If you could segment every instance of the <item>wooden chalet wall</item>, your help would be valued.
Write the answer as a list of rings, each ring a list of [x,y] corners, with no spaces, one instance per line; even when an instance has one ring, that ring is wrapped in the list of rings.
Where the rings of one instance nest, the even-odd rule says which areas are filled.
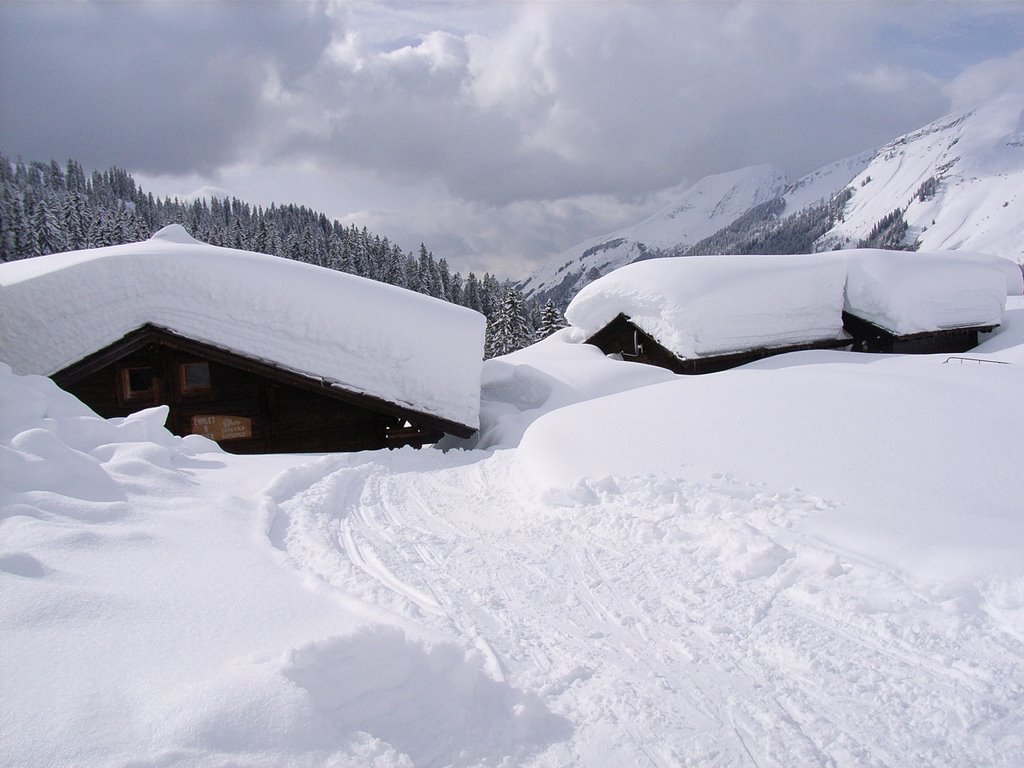
[[[176,335],[148,325],[107,348],[52,376],[55,381],[104,417],[126,416],[144,408],[164,404],[169,406],[168,429],[176,435],[203,434],[218,441],[225,450],[236,453],[357,451],[434,442],[447,432],[468,437],[474,430],[425,414],[416,413],[371,396],[345,391],[311,378]]]
[[[925,354],[948,353],[952,354],[966,352],[979,344],[978,333],[992,331],[996,326],[983,326],[940,330],[913,334],[901,335],[894,334],[870,322],[848,312],[843,312],[844,329],[854,338],[853,350],[872,353]]]
[[[617,317],[588,339],[587,343],[594,344],[606,354],[620,354],[624,360],[654,365],[665,368],[679,374],[696,375],[726,370],[781,353],[814,349],[841,348],[849,345],[849,340],[828,339],[817,342],[774,348],[761,347],[734,353],[687,359],[681,359],[632,323],[625,315],[620,313]]]

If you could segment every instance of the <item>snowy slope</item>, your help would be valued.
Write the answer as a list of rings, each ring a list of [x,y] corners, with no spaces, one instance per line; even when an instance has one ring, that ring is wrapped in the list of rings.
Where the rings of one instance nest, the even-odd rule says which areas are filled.
[[[846,208],[844,220],[822,239],[822,247],[850,244],[867,237],[872,227],[892,210],[901,209],[909,225],[908,242],[919,238],[922,250],[975,250],[1024,263],[1024,92],[1006,94],[965,113],[950,115],[895,140],[879,150],[872,162],[850,183],[855,193]],[[917,196],[923,184],[933,178],[938,182],[933,194]]]
[[[776,198],[786,189],[787,180],[783,172],[769,165],[760,165],[704,178],[684,193],[678,201],[636,225],[577,244],[532,274],[525,282],[523,288],[527,295],[553,296],[556,301],[567,301],[590,280],[591,269],[599,276],[643,257],[651,250],[672,248],[695,242],[721,229],[752,207]]]
[[[142,243],[50,255],[0,265],[0,358],[17,372],[49,375],[106,346],[147,323],[334,384],[473,427],[477,426],[484,318],[471,310],[367,279],[267,255],[211,246],[192,239],[180,225],[170,225]]]
[[[845,187],[874,159],[875,151],[870,150],[829,164],[803,177],[788,187],[783,197],[786,204],[782,216],[786,217],[804,210],[810,206],[825,202]]]

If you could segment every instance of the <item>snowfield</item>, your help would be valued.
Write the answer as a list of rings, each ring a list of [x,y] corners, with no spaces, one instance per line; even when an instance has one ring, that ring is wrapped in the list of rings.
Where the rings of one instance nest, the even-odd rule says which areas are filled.
[[[227,455],[202,437],[175,438],[162,429],[162,409],[105,422],[44,378],[0,373],[0,764],[24,766],[1019,766],[1024,764],[1024,557],[1024,300],[1010,299],[999,329],[968,355],[910,357],[818,352],[785,355],[727,372],[692,378],[605,358],[571,330],[484,366],[480,435],[460,449],[253,457]]]

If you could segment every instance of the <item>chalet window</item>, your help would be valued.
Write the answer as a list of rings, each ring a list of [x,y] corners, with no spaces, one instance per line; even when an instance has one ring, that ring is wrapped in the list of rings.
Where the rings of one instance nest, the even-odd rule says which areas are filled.
[[[190,362],[181,364],[179,370],[180,391],[187,394],[210,391],[211,385],[209,363],[205,362]]]
[[[156,387],[156,379],[152,368],[147,366],[127,367],[121,370],[121,393],[125,401],[155,401]]]

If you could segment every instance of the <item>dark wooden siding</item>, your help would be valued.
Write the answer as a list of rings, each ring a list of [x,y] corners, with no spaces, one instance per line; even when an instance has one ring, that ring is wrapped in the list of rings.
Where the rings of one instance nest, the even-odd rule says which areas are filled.
[[[458,424],[446,431],[444,421],[401,408],[366,395],[347,392],[320,382],[147,326],[52,377],[103,417],[122,417],[154,405],[169,405],[168,430],[182,436],[210,427],[195,428],[194,417],[231,417],[236,424],[244,424],[241,435],[219,441],[226,451],[238,453],[354,451],[436,442],[447,431],[464,436],[473,432]],[[124,371],[135,367],[153,371],[154,384],[152,397],[125,398]],[[184,386],[182,365],[203,362],[209,369],[209,388],[190,389]]]
[[[947,353],[952,354],[965,352],[977,346],[979,332],[993,331],[994,326],[958,328],[904,335],[896,335],[868,321],[844,311],[843,316],[844,329],[854,338],[853,350],[874,353],[921,354]]]
[[[140,409],[159,404],[171,406],[167,429],[178,435],[192,434],[192,417],[206,415],[235,416],[251,420],[251,437],[221,441],[222,448],[234,453],[342,451],[385,448],[388,444],[388,429],[401,426],[400,418],[335,400],[264,378],[232,366],[152,344],[65,387],[103,417],[126,416]],[[131,367],[152,367],[157,382],[153,400],[125,400],[121,392],[121,371]],[[210,390],[191,393],[182,392],[179,367],[186,362],[206,362],[210,367]]]
[[[695,375],[715,372],[733,368],[771,356],[788,352],[816,349],[841,348],[850,345],[848,340],[828,339],[810,343],[773,348],[761,347],[734,353],[686,359],[681,359],[635,325],[624,314],[619,314],[615,319],[588,339],[587,343],[594,344],[606,354],[620,354],[625,360],[660,366],[678,374]]]

